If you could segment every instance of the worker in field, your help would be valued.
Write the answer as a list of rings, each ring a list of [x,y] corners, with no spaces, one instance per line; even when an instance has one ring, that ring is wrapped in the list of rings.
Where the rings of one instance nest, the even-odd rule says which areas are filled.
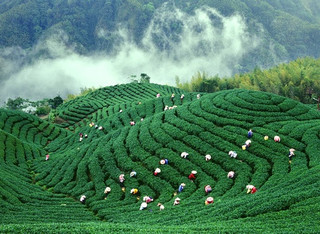
[[[130,177],[134,177],[138,174],[134,171],[130,172]]]
[[[99,126],[98,130],[103,130],[103,127],[101,126]]]
[[[189,155],[187,152],[182,152],[181,155],[181,157],[186,159]]]
[[[46,158],[45,160],[48,161],[49,159],[49,153],[48,155],[47,153]]]
[[[84,204],[86,199],[86,196],[85,195],[81,195],[80,200],[81,203]]]
[[[153,201],[153,198],[149,196],[144,196],[143,199],[144,202],[149,203]]]
[[[248,193],[254,194],[257,190],[255,186],[251,185],[248,185],[246,186],[247,192]]]
[[[130,121],[130,125],[133,126],[135,125],[135,122],[134,121]]]
[[[295,149],[291,148],[289,151],[289,156],[288,154],[289,159],[289,163],[290,165],[292,161],[292,157],[293,158],[295,154],[294,155]]]
[[[205,155],[205,159],[206,161],[210,161],[211,160],[211,156],[212,155],[209,154]]]
[[[183,103],[183,102],[185,95],[183,93],[180,98],[181,102],[182,105]]]
[[[83,139],[83,133],[79,133],[79,141],[81,142]]]
[[[159,206],[161,212],[162,209],[163,211],[164,209],[164,205],[160,203],[158,203],[157,206]]]
[[[171,102],[172,100],[173,102],[175,95],[173,92],[170,98]]]
[[[251,144],[251,140],[247,140],[245,143],[246,150],[247,149],[249,148]]]
[[[178,196],[174,201],[173,205],[179,205],[180,204],[180,200],[181,200]]]
[[[182,192],[182,191],[186,185],[185,183],[181,183],[179,186],[178,191],[179,193]]]
[[[156,176],[161,172],[161,169],[160,168],[156,168],[153,174]]]
[[[191,171],[190,175],[187,177],[192,181],[194,181],[196,178],[197,171],[193,170],[194,171]]]
[[[157,93],[156,98],[159,98],[160,97],[160,93]]]
[[[268,135],[264,136],[264,140],[266,141],[270,138],[267,136]]]
[[[213,197],[208,197],[207,199],[206,197],[205,204],[206,205],[208,205],[213,203],[214,201]]]
[[[140,206],[140,210],[143,210],[147,208],[147,203],[146,202],[142,202]]]
[[[253,137],[253,133],[251,128],[248,132],[247,136],[249,137],[247,138],[252,138]]]
[[[227,177],[231,179],[233,179],[235,175],[235,172],[233,171],[229,171]]]
[[[205,191],[207,195],[209,193],[213,190],[212,189],[210,185],[206,185],[204,188]]]
[[[164,111],[168,110],[169,108],[167,104],[164,108]]]
[[[138,194],[139,190],[136,188],[132,188],[134,189],[131,189],[130,193],[134,195]]]
[[[229,153],[228,153],[231,158],[236,158],[237,157],[237,153],[234,151],[229,151]]]
[[[124,187],[124,180],[125,182],[124,174],[120,174],[119,178],[120,186],[123,187]]]
[[[106,195],[111,192],[111,188],[110,187],[106,187],[104,191],[105,196]]]
[[[197,99],[200,99],[201,95],[199,94],[197,94]]]
[[[161,159],[159,163],[162,165],[168,164],[168,159],[162,159],[162,161]]]
[[[275,142],[280,142],[280,137],[279,136],[275,136],[274,139]]]

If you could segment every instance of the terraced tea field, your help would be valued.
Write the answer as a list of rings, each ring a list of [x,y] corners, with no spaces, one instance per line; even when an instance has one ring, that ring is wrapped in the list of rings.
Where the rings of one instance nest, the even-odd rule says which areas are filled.
[[[59,107],[58,112],[64,123],[55,126],[28,114],[0,109],[0,232],[105,232],[175,232],[179,233],[202,232],[291,232],[320,233],[320,112],[296,101],[268,93],[243,90],[222,91],[210,94],[187,93],[173,87],[150,84],[133,83],[100,89],[85,96],[77,98]],[[253,132],[250,147],[241,149],[248,139],[247,133],[250,128]],[[146,195],[153,199],[144,210],[140,208]],[[246,187],[249,183],[258,189],[254,194],[248,193]],[[296,149],[290,164],[288,155],[291,148]],[[214,203],[205,205],[207,197],[214,197]],[[237,151],[237,158],[231,158],[228,151]],[[209,184],[213,190],[207,194],[203,188]],[[229,171],[235,171],[235,178],[227,178]],[[189,179],[190,171],[196,171],[194,180]],[[79,200],[82,195],[87,196],[83,205]],[[177,190],[182,183],[186,184],[181,192]],[[137,188],[139,193],[133,195],[130,190]],[[187,158],[180,157],[182,152],[188,152]],[[274,136],[280,136],[280,142],[274,142]],[[124,182],[119,181],[120,174],[124,174]],[[181,204],[173,205],[178,196]],[[106,187],[112,189],[108,194],[104,193]],[[158,203],[163,204],[164,209],[160,211]],[[211,155],[211,159],[207,161],[205,155]],[[136,176],[129,176],[132,171],[136,172]],[[167,159],[167,163],[159,163],[163,159]],[[160,173],[154,173],[158,167]]]

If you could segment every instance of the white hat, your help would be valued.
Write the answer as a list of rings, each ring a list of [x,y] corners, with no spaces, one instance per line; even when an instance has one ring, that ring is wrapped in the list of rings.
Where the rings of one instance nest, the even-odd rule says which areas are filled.
[[[178,196],[175,200],[181,201],[179,200],[181,200]]]
[[[155,172],[160,173],[161,171],[161,169],[160,168],[156,168],[155,171]]]
[[[161,159],[163,160],[160,160],[160,164],[164,165],[165,164],[165,160]]]
[[[130,191],[131,195],[134,191],[134,189],[131,189]]]
[[[145,201],[149,199],[151,197],[147,196],[144,196],[143,199],[143,201]]]
[[[146,208],[147,207],[147,203],[146,202],[142,202],[140,208]]]
[[[106,187],[105,190],[105,192],[110,192],[111,190],[111,188],[110,187]]]
[[[209,197],[208,196],[207,201],[212,202],[213,202],[214,198],[213,197]]]
[[[255,186],[251,185],[247,185],[246,187],[247,189],[251,189]]]
[[[194,170],[190,172],[193,174],[197,174],[197,171]]]

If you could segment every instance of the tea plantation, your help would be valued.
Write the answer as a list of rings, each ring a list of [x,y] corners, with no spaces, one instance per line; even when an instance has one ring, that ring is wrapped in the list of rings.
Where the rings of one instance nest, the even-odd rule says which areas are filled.
[[[187,93],[172,87],[153,84],[132,83],[103,88],[63,104],[57,111],[63,122],[59,124],[52,124],[25,113],[0,109],[0,233],[75,233],[138,232],[158,233],[163,232],[186,233],[194,232],[262,233],[320,233],[320,112],[296,101],[269,93],[237,89],[207,94]],[[241,149],[248,138],[247,133],[250,128],[253,132],[250,147]],[[145,196],[149,196],[153,199],[144,210],[139,210]],[[246,187],[249,183],[258,189],[254,194],[248,193]],[[290,147],[295,149],[291,164],[288,157]],[[214,197],[214,203],[205,205],[206,197]],[[194,181],[187,177],[194,169],[196,173]],[[228,171],[235,171],[235,178],[227,178]],[[213,190],[207,194],[203,188],[209,184]],[[237,157],[233,158],[228,155],[229,151],[237,151]],[[180,197],[180,204],[173,205],[176,197]],[[118,179],[122,173],[125,179],[122,184]],[[84,203],[79,202],[82,195],[87,196]],[[187,158],[180,157],[183,151],[189,154]],[[181,192],[177,190],[182,183],[186,184]],[[274,136],[280,136],[280,142],[274,142]],[[167,159],[169,163],[159,164],[161,159]],[[133,188],[139,189],[137,194],[130,193]],[[104,193],[106,187],[110,187],[111,192]],[[160,211],[158,203],[163,204],[164,209]],[[136,172],[136,176],[129,176],[132,171]],[[211,160],[204,160],[209,153]],[[154,174],[157,167],[161,173]]]

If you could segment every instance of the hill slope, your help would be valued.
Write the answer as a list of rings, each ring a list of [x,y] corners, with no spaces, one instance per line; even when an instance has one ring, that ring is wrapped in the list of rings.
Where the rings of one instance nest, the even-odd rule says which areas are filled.
[[[84,121],[69,122],[67,128],[74,128],[71,132],[18,112],[1,111],[0,125],[1,203],[0,230],[13,230],[19,227],[14,223],[26,223],[22,230],[42,230],[55,227],[96,231],[116,230],[165,231],[245,231],[251,228],[272,232],[276,226],[281,231],[319,232],[319,205],[320,197],[319,186],[320,166],[319,145],[320,113],[300,103],[273,94],[255,91],[231,90],[202,95],[198,100],[195,93],[185,93],[185,98],[181,101],[178,89],[150,84],[130,84],[102,89],[68,103],[59,109],[66,119],[82,107]],[[253,129],[252,145],[246,150],[240,149],[247,139],[247,129]],[[139,210],[142,198],[147,195],[154,199],[144,211]],[[246,194],[247,184],[254,184],[258,190],[255,194]],[[288,164],[288,154],[290,147],[296,150],[292,163]],[[193,169],[198,172],[194,183],[187,177]],[[136,98],[127,99],[126,90],[136,91]],[[209,196],[214,196],[214,204],[205,206],[204,201]],[[238,152],[237,158],[229,158],[228,153],[231,149]],[[88,196],[85,205],[80,204],[79,199],[82,194]],[[207,195],[203,187],[209,183],[213,191]],[[232,170],[237,174],[234,179],[227,178],[227,173]],[[119,181],[119,176],[124,173],[124,192]],[[187,184],[181,193],[176,194],[180,183]],[[129,192],[133,188],[139,188],[140,195],[134,195]],[[79,142],[79,133],[88,134],[87,138]],[[176,196],[181,199],[180,205],[172,206]],[[116,95],[98,97],[107,90]],[[92,121],[98,126],[104,126],[102,130],[88,125]],[[189,153],[188,159],[181,158],[180,154],[185,151]],[[158,201],[165,205],[165,209],[159,212]],[[162,165],[158,162],[165,157],[169,164]],[[273,142],[274,135],[282,137],[280,142]],[[203,157],[209,153],[213,158],[208,162]],[[155,176],[152,172],[159,167],[162,172]],[[107,185],[112,191],[105,196],[104,190]],[[21,127],[26,120],[30,121],[28,128]],[[138,172],[135,177],[128,176],[132,170]],[[86,114],[83,108],[88,104],[91,108]],[[90,222],[77,227],[74,222]],[[46,223],[41,229],[33,223]],[[94,102],[100,102],[101,106],[94,109]],[[45,155],[49,151],[50,159],[45,162]],[[176,92],[175,98],[170,100],[171,92]],[[165,106],[178,106],[164,111]],[[265,135],[269,135],[269,140],[264,140]],[[132,127],[129,121],[136,121]],[[155,97],[157,93],[161,94],[160,98]]]
[[[48,1],[31,0],[27,1],[1,1],[0,6],[0,48],[20,47],[25,49],[32,48],[38,41],[51,37],[64,31],[66,35],[62,41],[67,40],[66,44],[82,54],[89,54],[95,51],[101,51],[112,52],[119,45],[119,41],[124,40],[119,35],[119,25],[127,29],[135,42],[139,47],[153,19],[155,24],[159,24],[159,28],[154,28],[152,43],[161,50],[166,49],[170,52],[170,44],[175,43],[177,38],[182,35],[182,26],[189,23],[175,16],[170,20],[165,16],[158,18],[154,17],[165,12],[171,13],[178,9],[192,17],[197,9],[209,7],[216,9],[224,16],[229,16],[233,14],[238,14],[245,17],[249,34],[258,35],[261,44],[254,52],[247,54],[240,64],[243,68],[236,72],[242,72],[251,70],[257,65],[270,67],[282,61],[289,61],[304,56],[310,56],[319,57],[320,53],[318,45],[320,17],[319,13],[320,5],[318,0],[274,0],[270,1],[237,0],[221,1],[217,0],[203,1],[183,1],[179,0],[169,1],[168,7],[163,7],[165,2],[159,1],[126,0],[122,1],[109,0],[83,1],[64,1],[52,0]],[[12,51],[8,50],[2,58],[6,59],[11,57],[16,58],[20,52],[19,60],[24,58],[25,54],[18,50]],[[41,48],[36,54],[32,54],[23,62],[28,62],[36,58],[45,56],[48,52]],[[222,22],[213,20],[211,24],[216,24],[218,29]],[[198,34],[199,27],[193,32]],[[213,48],[216,53],[220,49]],[[164,34],[173,36],[168,37]]]

